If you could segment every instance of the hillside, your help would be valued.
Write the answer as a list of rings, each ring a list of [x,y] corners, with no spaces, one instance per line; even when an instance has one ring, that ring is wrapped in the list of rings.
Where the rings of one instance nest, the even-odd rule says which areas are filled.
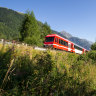
[[[24,14],[21,14],[17,12],[10,9],[0,7],[0,38],[10,39],[14,39],[19,37],[19,29],[21,24],[24,17]]]
[[[19,38],[19,32],[20,26],[24,18],[24,14],[20,13],[10,9],[0,7],[0,38],[9,39],[10,40]],[[60,32],[58,32],[54,30],[52,30],[52,33],[58,34],[59,35],[70,40],[75,43],[89,50],[90,50],[90,47],[92,43],[91,44],[88,40],[77,38],[79,37],[75,37],[68,33],[64,31]],[[37,21],[38,25],[39,25],[39,29],[42,30],[42,27],[43,23],[39,21]]]

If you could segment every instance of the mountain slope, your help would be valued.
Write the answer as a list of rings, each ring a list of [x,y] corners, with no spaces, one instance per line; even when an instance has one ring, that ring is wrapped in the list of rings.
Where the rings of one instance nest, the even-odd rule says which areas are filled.
[[[24,17],[24,14],[21,14],[17,12],[10,9],[0,7],[0,36],[1,34],[0,38],[2,38],[2,37],[6,39],[10,39],[17,38],[19,35],[19,28]]]
[[[65,36],[65,37],[69,39],[70,37],[71,39],[72,35],[65,31],[61,31],[60,33]]]

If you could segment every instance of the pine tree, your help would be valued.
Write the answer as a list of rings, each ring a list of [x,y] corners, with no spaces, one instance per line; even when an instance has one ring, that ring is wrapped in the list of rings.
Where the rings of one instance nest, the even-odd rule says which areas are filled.
[[[29,44],[35,45],[39,45],[40,43],[40,33],[39,28],[37,22],[35,18],[35,16],[33,12],[34,11],[30,12],[28,11],[26,15],[25,13],[25,18],[22,25],[20,33],[21,37],[21,41],[23,41]]]
[[[44,37],[47,35],[52,33],[50,27],[47,23],[48,22],[45,22],[42,27],[41,37],[44,41]]]

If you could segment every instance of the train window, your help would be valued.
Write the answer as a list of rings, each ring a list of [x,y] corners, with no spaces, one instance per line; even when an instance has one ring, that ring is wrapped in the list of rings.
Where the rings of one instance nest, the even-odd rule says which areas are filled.
[[[63,40],[59,39],[59,44],[63,45]]]
[[[63,40],[61,40],[61,45],[63,45]]]
[[[46,37],[45,42],[53,42],[54,41],[54,37]]]
[[[68,46],[68,42],[64,41],[60,39],[59,40],[59,44],[66,46]]]
[[[78,46],[74,45],[74,48],[82,51],[83,49]]]
[[[68,42],[64,41],[64,45],[67,46],[68,46]]]
[[[57,44],[58,42],[58,37],[57,39]]]
[[[66,46],[68,46],[68,42],[66,42]]]
[[[61,39],[59,39],[59,44],[61,44]]]

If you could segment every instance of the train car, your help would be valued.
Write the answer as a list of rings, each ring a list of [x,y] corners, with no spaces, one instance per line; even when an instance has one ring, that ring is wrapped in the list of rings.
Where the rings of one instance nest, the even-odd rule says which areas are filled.
[[[84,54],[86,51],[86,49],[76,44],[74,44],[74,52],[78,54]]]
[[[46,36],[45,39],[44,43],[44,47],[49,48],[50,48],[54,49],[52,48],[56,49],[63,50],[74,53],[82,54],[86,52],[86,49],[72,42],[67,39],[60,36],[56,34],[50,34]]]

